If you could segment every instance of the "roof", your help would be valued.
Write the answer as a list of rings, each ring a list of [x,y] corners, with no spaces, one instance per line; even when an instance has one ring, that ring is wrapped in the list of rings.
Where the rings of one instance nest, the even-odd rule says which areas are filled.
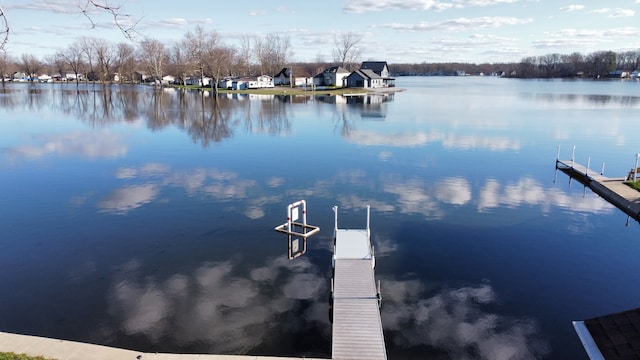
[[[273,77],[277,77],[281,76],[285,77],[289,77],[291,74],[291,68],[287,67],[285,67],[278,73]]]
[[[584,338],[576,325],[576,328],[585,348],[590,355],[593,350],[598,351],[603,358],[608,360],[613,359],[640,359],[640,308],[629,310],[593,318],[577,323],[583,323],[591,338],[597,347],[597,350],[588,348]]]
[[[387,66],[387,62],[385,61],[367,61],[363,62],[360,68],[361,70],[364,69],[369,69],[379,74],[383,71],[385,66]]]
[[[324,72],[339,73],[350,73],[349,71],[344,68],[340,66],[334,66],[325,70]]]
[[[369,69],[360,69],[362,70],[357,70],[351,73],[349,76],[350,77],[353,75],[358,75],[366,79],[381,79],[382,77],[371,70]]]

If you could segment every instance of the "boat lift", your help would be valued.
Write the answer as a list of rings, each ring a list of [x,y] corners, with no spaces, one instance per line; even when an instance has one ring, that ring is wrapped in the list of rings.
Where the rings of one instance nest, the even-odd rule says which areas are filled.
[[[288,205],[287,210],[287,222],[274,228],[276,231],[284,233],[288,235],[288,255],[289,259],[293,259],[303,255],[306,251],[306,244],[307,238],[319,232],[320,228],[319,227],[307,224],[307,219],[306,200],[301,200]],[[302,222],[300,222],[300,211],[302,214]],[[300,246],[300,240],[302,240],[302,246]]]

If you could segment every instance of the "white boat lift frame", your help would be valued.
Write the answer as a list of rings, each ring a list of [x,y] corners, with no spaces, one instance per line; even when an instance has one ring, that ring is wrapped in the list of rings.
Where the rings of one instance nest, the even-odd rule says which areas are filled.
[[[288,205],[287,210],[287,222],[274,228],[276,231],[284,233],[288,235],[288,255],[289,259],[294,259],[306,253],[306,244],[307,238],[319,232],[320,228],[319,227],[307,224],[306,200],[301,200]],[[293,237],[301,237],[303,241],[302,251],[299,250],[298,239]],[[302,222],[298,222],[300,215],[300,207],[302,207]]]

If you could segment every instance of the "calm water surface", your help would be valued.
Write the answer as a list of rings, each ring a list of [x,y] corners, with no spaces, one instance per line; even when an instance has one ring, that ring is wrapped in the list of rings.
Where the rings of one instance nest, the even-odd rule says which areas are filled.
[[[225,96],[217,102],[199,92],[156,91],[146,87],[7,84],[0,93],[0,330],[110,345],[144,351],[330,357],[331,325],[328,318],[331,269],[332,205],[339,205],[341,227],[365,227],[365,205],[371,205],[372,238],[378,257],[376,275],[382,282],[382,316],[389,359],[587,359],[570,322],[634,308],[640,304],[640,227],[623,213],[553,168],[559,144],[562,158],[569,158],[575,145],[576,161],[613,176],[625,176],[640,149],[640,81],[529,81],[471,77],[441,78],[398,78],[399,93],[362,98],[312,97]],[[321,233],[309,239],[307,254],[295,260],[287,260],[287,239],[272,229],[286,220],[286,204],[305,198],[310,223],[321,227]]]

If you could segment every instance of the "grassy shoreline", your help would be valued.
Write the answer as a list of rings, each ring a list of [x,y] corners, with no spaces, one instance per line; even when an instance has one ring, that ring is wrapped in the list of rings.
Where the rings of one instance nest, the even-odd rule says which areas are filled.
[[[376,94],[393,93],[405,90],[404,89],[396,88],[379,88],[375,89],[361,88],[324,88],[320,90],[308,90],[297,87],[292,87],[278,86],[280,87],[255,89],[237,90],[232,90],[219,88],[217,89],[218,93],[224,94],[228,93],[235,94],[251,94],[274,95],[302,95],[307,96],[330,95],[357,96],[361,95]],[[189,86],[179,85],[169,85],[168,87],[180,89],[207,91],[213,91],[214,89],[210,87]]]
[[[639,180],[635,182],[631,181],[629,181],[625,182],[625,184],[638,191],[640,191],[640,180]]]

